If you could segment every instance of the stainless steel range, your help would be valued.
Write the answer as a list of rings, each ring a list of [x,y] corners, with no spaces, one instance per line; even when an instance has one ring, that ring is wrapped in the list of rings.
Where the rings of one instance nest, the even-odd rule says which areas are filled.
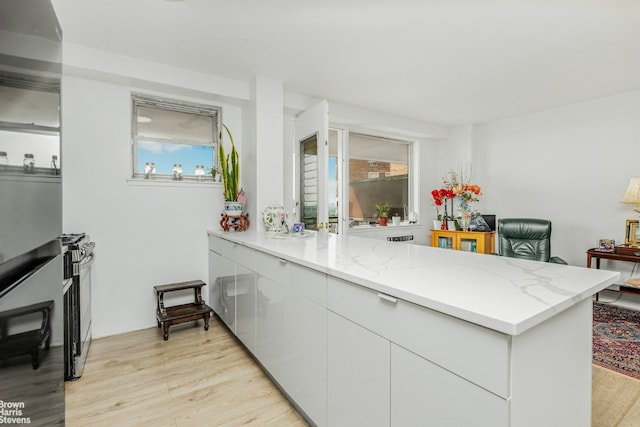
[[[65,380],[75,380],[82,375],[91,339],[91,265],[95,258],[94,248],[95,244],[86,233],[66,234],[61,236],[62,244],[64,248],[64,279],[71,282],[64,294],[64,319],[65,341]]]

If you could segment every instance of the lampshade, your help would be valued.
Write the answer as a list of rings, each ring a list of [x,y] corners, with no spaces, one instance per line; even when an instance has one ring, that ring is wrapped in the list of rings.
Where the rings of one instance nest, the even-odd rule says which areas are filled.
[[[628,187],[621,201],[621,203],[640,205],[640,177],[631,177]]]

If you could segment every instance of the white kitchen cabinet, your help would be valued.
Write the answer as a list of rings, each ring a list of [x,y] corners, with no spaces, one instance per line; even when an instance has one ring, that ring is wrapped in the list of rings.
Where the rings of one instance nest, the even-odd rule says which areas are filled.
[[[285,300],[284,305],[285,309],[284,328],[284,360],[286,369],[284,370],[281,384],[290,396],[294,396],[296,402],[314,422],[318,426],[326,426],[327,354],[327,309],[306,298],[285,288],[284,293]]]
[[[236,263],[236,289],[235,293],[236,305],[236,335],[251,352],[255,354],[256,348],[256,274],[244,266]]]
[[[209,266],[210,284],[210,301],[213,309],[229,328],[243,343],[251,352],[255,352],[256,342],[256,284],[255,273],[246,266],[253,264],[254,251],[241,245],[215,237],[210,237]]]
[[[219,284],[217,284],[218,274],[219,269],[218,266],[219,262],[218,259],[221,255],[210,250],[208,254],[209,262],[209,300],[205,302],[207,302],[212,308],[216,314],[220,315],[221,311],[220,288]]]
[[[466,378],[484,388],[505,398],[510,397],[509,378],[509,357],[510,343],[509,338],[505,335],[405,301],[401,299],[329,276],[328,283],[328,305],[329,309],[398,344],[460,376]],[[469,348],[473,348],[473,352],[469,353]]]
[[[212,307],[216,313],[232,332],[236,335],[236,303],[235,294],[236,290],[235,273],[235,263],[215,252],[210,251],[210,300],[213,305]]]
[[[421,357],[397,345],[391,343],[391,426],[396,427],[450,426],[505,427],[509,425],[509,405],[507,401]]]
[[[284,287],[267,277],[257,274],[257,311],[256,356],[261,363],[269,372],[273,378],[280,382],[282,378],[285,368],[284,359]]]
[[[368,330],[330,311],[328,315],[328,397],[327,414],[329,426],[348,426],[361,427],[388,426],[390,422],[390,342]]]
[[[249,350],[252,342],[251,325],[255,324],[255,357],[315,426],[465,426],[521,427],[590,425],[591,383],[591,293],[607,285],[614,276],[601,277],[590,270],[503,260],[497,257],[457,253],[412,245],[398,246],[368,239],[334,236],[326,240],[273,240],[258,232],[224,234],[212,232],[210,236],[211,291],[213,308]],[[465,278],[473,272],[473,287],[453,274],[450,281],[437,274],[442,263],[459,266]],[[536,288],[526,287],[533,300],[513,286],[532,274],[545,278]],[[239,277],[255,272],[255,318],[251,318],[251,286],[240,285]],[[380,253],[392,258],[380,266]],[[513,312],[525,314],[513,320]],[[539,304],[545,298],[552,302]]]
[[[257,343],[256,354],[259,360],[287,393],[314,423],[319,426],[326,426],[326,361],[327,331],[326,308],[308,298],[310,296],[317,300],[326,301],[326,275],[302,267],[289,265],[286,261],[266,254],[259,254],[255,259],[255,267],[257,275]]]

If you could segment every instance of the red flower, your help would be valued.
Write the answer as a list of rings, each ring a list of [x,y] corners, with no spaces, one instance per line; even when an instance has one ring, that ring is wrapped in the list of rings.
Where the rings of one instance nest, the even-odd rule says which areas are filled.
[[[436,189],[432,190],[431,194],[433,198],[435,206],[442,206],[443,203],[445,199],[452,199],[455,197],[455,193],[450,189],[440,188],[442,189]]]

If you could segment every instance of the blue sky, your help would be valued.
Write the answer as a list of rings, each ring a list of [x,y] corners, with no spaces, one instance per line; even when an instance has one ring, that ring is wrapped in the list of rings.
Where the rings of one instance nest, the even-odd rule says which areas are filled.
[[[181,163],[184,175],[193,175],[197,164],[201,164],[205,166],[205,172],[208,173],[213,163],[213,146],[207,146],[188,145],[143,141],[139,141],[138,146],[138,158],[136,172],[143,173],[146,162],[155,162],[156,174],[171,174],[174,163]]]

